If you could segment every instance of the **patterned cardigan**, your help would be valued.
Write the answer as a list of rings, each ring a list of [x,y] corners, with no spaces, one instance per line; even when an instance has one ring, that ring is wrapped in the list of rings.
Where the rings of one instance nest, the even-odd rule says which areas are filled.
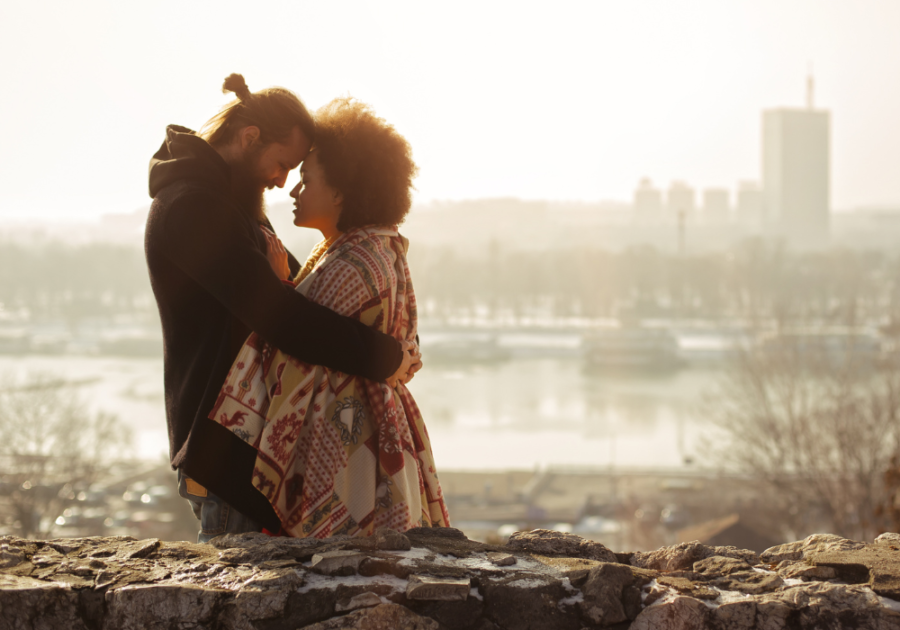
[[[232,367],[210,417],[258,450],[251,483],[268,498],[281,520],[283,531],[297,537],[326,537],[340,534],[368,536],[381,526],[401,531],[418,526],[449,526],[449,522],[424,421],[408,389],[403,384],[393,389],[384,384],[299,361],[273,348],[255,334],[247,340]],[[416,303],[406,258],[408,243],[394,228],[366,228],[351,230],[335,240],[296,288],[311,300],[401,340],[416,338]]]

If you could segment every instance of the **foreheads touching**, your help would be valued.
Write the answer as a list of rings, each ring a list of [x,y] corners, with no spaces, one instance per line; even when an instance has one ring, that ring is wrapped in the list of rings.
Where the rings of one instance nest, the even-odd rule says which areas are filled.
[[[312,116],[298,97],[287,89],[275,87],[251,93],[242,75],[232,73],[223,83],[223,92],[234,92],[238,97],[204,125],[198,135],[206,140],[230,163],[245,162],[250,155],[257,163],[257,170],[262,179],[263,188],[283,187],[289,171],[297,167],[308,154],[315,135],[315,124]]]
[[[273,141],[267,144],[262,142],[259,128],[255,126],[249,126],[240,130],[233,149],[238,150],[241,155],[249,157],[255,164],[255,169],[259,174],[261,183],[266,189],[283,188],[290,171],[296,169],[309,153],[311,146],[311,142],[299,127],[294,127],[286,138],[281,141]]]

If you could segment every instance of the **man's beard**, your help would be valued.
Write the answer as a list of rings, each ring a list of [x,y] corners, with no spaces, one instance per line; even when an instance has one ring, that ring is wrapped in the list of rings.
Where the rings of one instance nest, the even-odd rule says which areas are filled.
[[[256,221],[263,221],[265,213],[264,193],[266,186],[258,170],[258,153],[250,151],[245,153],[240,161],[231,164],[231,182],[232,192],[237,203],[246,214]]]

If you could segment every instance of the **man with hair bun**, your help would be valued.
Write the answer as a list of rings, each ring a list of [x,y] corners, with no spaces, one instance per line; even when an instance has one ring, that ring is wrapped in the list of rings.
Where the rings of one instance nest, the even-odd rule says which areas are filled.
[[[200,542],[221,534],[279,528],[280,523],[267,499],[250,484],[257,451],[229,430],[207,418],[231,366],[246,338],[253,332],[287,354],[307,362],[392,385],[408,381],[421,365],[416,347],[314,303],[281,281],[270,265],[270,259],[284,260],[283,250],[264,212],[263,191],[284,185],[288,174],[307,157],[316,133],[313,118],[298,97],[284,88],[269,88],[251,94],[241,74],[231,74],[222,89],[237,95],[197,133],[184,127],[169,125],[164,143],[150,161],[149,192],[153,199],[145,233],[145,250],[152,287],[159,307],[164,343],[164,378],[171,464],[179,473],[179,493],[189,500],[201,524]],[[301,265],[288,255],[291,276]]]

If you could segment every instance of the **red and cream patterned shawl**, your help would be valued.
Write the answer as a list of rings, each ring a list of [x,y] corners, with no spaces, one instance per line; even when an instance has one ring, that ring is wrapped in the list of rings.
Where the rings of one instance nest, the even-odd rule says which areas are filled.
[[[449,526],[449,519],[437,475],[426,428],[416,403],[405,385],[395,388],[320,366],[303,363],[271,347],[254,334],[245,343],[231,369],[210,417],[258,449],[252,484],[270,500],[286,531],[296,537],[326,537],[339,534],[369,535],[382,526],[401,531],[418,526]],[[416,304],[406,258],[407,242],[394,228],[361,228],[340,235],[297,288],[315,302],[370,325],[398,339],[414,340],[416,336]]]

